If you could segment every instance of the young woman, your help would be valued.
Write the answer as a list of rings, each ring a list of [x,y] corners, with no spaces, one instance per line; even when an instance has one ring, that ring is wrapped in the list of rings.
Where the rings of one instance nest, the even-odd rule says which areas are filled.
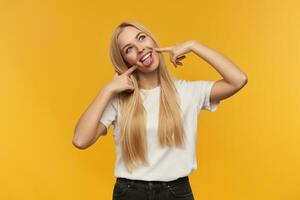
[[[110,58],[116,72],[114,79],[104,86],[89,107],[81,117],[76,126],[73,140],[73,144],[80,149],[84,149],[90,146],[101,136],[106,135],[110,124],[115,125],[113,134],[116,147],[116,159],[114,172],[116,180],[113,192],[113,199],[139,200],[158,199],[164,200],[179,199],[190,200],[194,199],[188,176],[197,168],[196,155],[197,125],[199,112],[204,109],[214,112],[222,100],[231,96],[240,90],[247,82],[247,76],[233,63],[223,55],[194,40],[190,40],[180,44],[164,48],[160,48],[153,34],[141,24],[131,21],[127,21],[120,24],[113,33],[110,49]],[[192,52],[205,60],[219,72],[223,79],[217,81],[203,80],[193,81],[178,79],[170,75],[163,56],[163,52],[169,53],[170,59],[174,66],[182,65],[181,60],[185,58],[185,54]]]

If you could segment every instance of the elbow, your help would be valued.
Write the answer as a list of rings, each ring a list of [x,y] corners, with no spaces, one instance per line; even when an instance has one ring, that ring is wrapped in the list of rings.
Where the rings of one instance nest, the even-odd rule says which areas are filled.
[[[247,75],[244,75],[239,82],[238,87],[238,88],[242,88],[243,87],[247,84],[248,80],[248,79]]]
[[[243,79],[247,84],[248,81],[248,76],[245,74],[244,73]]]
[[[247,84],[248,83],[248,79],[247,75],[245,75],[242,82],[243,82],[243,86]]]
[[[72,141],[73,146],[74,146],[79,149],[82,150],[86,149],[90,146],[89,145],[79,140],[76,140],[75,137]]]
[[[247,84],[248,80],[248,77],[246,75],[242,80],[242,84],[243,86]]]

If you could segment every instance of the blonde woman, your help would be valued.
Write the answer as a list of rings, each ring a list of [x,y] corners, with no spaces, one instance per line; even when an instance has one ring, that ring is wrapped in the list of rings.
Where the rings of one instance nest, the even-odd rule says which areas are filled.
[[[73,140],[73,144],[78,148],[83,149],[88,148],[101,136],[106,135],[110,125],[114,125],[113,135],[116,149],[116,158],[114,172],[116,179],[113,191],[113,199],[134,200],[158,199],[162,200],[181,199],[190,200],[194,199],[188,176],[197,168],[196,155],[197,125],[199,113],[203,109],[214,112],[222,100],[231,96],[240,90],[247,82],[247,76],[233,63],[223,55],[194,40],[190,40],[170,47],[160,48],[153,34],[143,25],[133,21],[127,21],[120,24],[113,33],[110,48],[110,58],[116,73],[114,79],[104,86],[91,104],[81,117],[76,126]],[[205,60],[224,78],[218,81],[204,80],[198,80],[194,81],[175,78],[169,74],[167,66],[163,56],[163,52],[168,53],[173,66],[182,65],[181,60],[185,58],[185,54],[192,52]]]

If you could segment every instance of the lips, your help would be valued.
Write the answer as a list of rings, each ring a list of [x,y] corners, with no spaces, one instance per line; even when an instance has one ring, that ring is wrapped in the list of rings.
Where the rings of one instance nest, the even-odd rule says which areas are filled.
[[[146,53],[139,58],[139,61],[142,62],[144,62],[142,60],[144,57],[145,56],[150,53],[151,55],[149,56],[152,56],[152,51],[150,51]]]
[[[152,54],[151,52],[149,56],[146,55],[147,58],[143,61],[142,62],[145,67],[147,67],[151,66],[151,65],[153,62]]]

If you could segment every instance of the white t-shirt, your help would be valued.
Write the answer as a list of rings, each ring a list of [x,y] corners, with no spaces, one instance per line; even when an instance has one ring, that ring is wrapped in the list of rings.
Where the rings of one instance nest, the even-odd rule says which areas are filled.
[[[198,119],[200,111],[204,109],[213,112],[215,111],[221,102],[214,103],[209,101],[211,89],[215,81],[205,80],[198,80],[194,81],[184,80],[173,77],[171,77],[179,93],[181,100],[181,107],[183,111],[184,126],[186,137],[185,142],[187,142],[185,149],[182,149],[174,147],[167,147],[161,148],[159,144],[157,128],[158,130],[158,118],[159,108],[160,86],[147,90],[141,89],[143,104],[147,112],[146,117],[148,119],[146,123],[146,128],[148,151],[148,156],[149,166],[141,166],[138,168],[134,169],[132,173],[129,173],[126,168],[122,157],[121,146],[119,142],[120,136],[120,126],[118,118],[120,114],[118,107],[117,95],[113,97],[107,106],[100,120],[107,128],[113,123],[114,127],[113,135],[115,143],[116,152],[116,156],[114,172],[115,177],[122,177],[130,179],[152,181],[169,181],[174,180],[180,177],[187,176],[197,168],[196,149]]]

